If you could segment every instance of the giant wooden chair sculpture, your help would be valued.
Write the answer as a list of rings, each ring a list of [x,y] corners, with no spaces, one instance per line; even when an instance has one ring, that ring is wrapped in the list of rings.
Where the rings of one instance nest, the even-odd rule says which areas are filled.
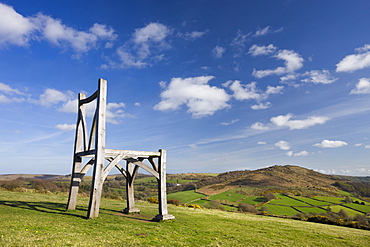
[[[86,98],[85,94],[80,93],[78,99],[78,113],[74,149],[73,164],[69,197],[68,201],[67,210],[73,210],[76,208],[79,185],[82,179],[88,170],[93,166],[93,176],[87,218],[93,218],[98,217],[103,184],[108,174],[114,166],[121,172],[126,179],[126,184],[127,206],[124,210],[125,213],[133,213],[141,211],[135,207],[134,196],[134,180],[140,167],[146,170],[157,178],[158,184],[159,214],[155,216],[153,220],[159,221],[163,220],[174,219],[175,217],[169,214],[167,208],[166,185],[166,150],[161,149],[157,152],[105,149],[105,145],[107,80],[99,79],[97,92]],[[86,104],[90,103],[96,99],[96,108],[90,131],[87,130],[86,115]],[[123,160],[127,162],[125,169],[118,163]],[[83,162],[83,158],[90,158],[82,167]],[[148,160],[152,167],[151,167],[142,162]]]

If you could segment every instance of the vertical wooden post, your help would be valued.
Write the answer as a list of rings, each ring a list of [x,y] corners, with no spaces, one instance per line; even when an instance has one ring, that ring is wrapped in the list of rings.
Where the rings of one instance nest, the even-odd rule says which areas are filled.
[[[159,214],[155,216],[154,221],[160,221],[174,219],[176,218],[172,215],[168,214],[167,204],[166,183],[166,150],[164,149],[160,149],[159,151],[161,154],[159,158],[158,165],[159,174],[158,185],[158,192],[159,210]]]
[[[134,180],[135,176],[133,167],[133,163],[132,163],[129,161],[127,161],[126,168],[126,175],[127,173],[126,182],[126,195],[127,207],[122,211],[127,214],[132,213],[137,213],[141,211],[139,209],[135,207],[134,194]]]
[[[95,149],[95,162],[93,172],[93,178],[90,196],[90,200],[89,205],[87,218],[93,218],[98,217],[103,184],[103,175],[105,156],[105,139],[106,128],[105,124],[106,110],[107,81],[101,78],[99,80],[97,107],[96,109],[97,113],[96,120],[96,126]]]
[[[79,186],[82,178],[80,172],[81,172],[82,158],[77,156],[76,157],[76,153],[83,150],[84,130],[84,121],[86,110],[84,105],[78,105],[78,114],[76,126],[76,130],[74,150],[73,163],[71,178],[70,190],[67,207],[67,210],[75,210],[77,202],[77,198],[78,194]],[[80,93],[78,96],[78,102],[87,97]]]

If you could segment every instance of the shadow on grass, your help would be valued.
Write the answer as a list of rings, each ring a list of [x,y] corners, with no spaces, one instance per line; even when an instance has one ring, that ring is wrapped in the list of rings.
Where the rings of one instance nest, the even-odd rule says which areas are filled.
[[[0,199],[0,205],[25,209],[35,211],[52,214],[56,214],[73,216],[83,218],[87,219],[85,218],[87,217],[77,214],[70,213],[70,211],[66,211],[66,204],[62,203],[44,202],[14,201],[1,201]],[[82,209],[81,210],[85,211],[86,210]]]
[[[153,221],[154,216],[152,214],[152,216],[146,213],[147,212],[133,213],[128,213],[130,214],[123,213],[123,209],[122,211],[101,207],[100,209],[101,213],[102,211],[106,211],[111,213],[114,215],[120,216],[128,219],[140,221],[147,222],[155,222],[157,221]]]

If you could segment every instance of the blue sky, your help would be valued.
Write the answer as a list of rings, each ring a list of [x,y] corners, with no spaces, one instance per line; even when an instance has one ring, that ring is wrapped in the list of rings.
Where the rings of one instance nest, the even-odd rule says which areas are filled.
[[[108,80],[107,148],[153,151],[163,148],[168,150],[168,173],[199,172],[220,172],[244,169],[256,169],[273,165],[293,164],[329,174],[370,175],[370,52],[369,15],[370,1],[301,1],[295,0],[277,1],[164,1],[116,1],[112,0],[94,1],[9,0],[0,2],[0,173],[37,173],[68,174],[71,170],[77,93],[82,92],[90,94],[96,90],[98,77]]]

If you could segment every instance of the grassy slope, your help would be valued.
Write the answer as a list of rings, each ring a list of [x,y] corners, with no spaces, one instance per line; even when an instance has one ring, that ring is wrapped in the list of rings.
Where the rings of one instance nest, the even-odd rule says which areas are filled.
[[[138,206],[142,211],[140,215],[123,215],[119,212],[125,206],[122,201],[103,199],[99,218],[92,220],[84,220],[88,198],[79,198],[78,210],[69,212],[64,212],[67,195],[19,193],[0,191],[0,218],[1,222],[0,235],[0,246],[366,246],[370,240],[370,231],[284,219],[203,209],[197,210],[169,205],[169,212],[176,216],[176,220],[159,223],[149,221],[157,212],[157,205],[145,203],[139,203]]]

